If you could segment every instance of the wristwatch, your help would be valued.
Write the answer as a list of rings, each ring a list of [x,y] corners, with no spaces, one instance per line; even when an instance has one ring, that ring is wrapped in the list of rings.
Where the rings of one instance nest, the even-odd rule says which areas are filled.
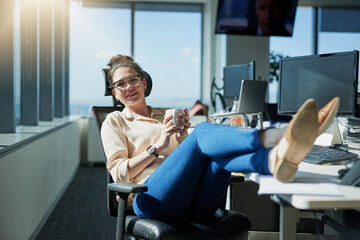
[[[150,154],[155,155],[153,156],[157,157],[160,155],[156,153],[156,149],[153,145],[149,145],[147,149],[147,152]]]

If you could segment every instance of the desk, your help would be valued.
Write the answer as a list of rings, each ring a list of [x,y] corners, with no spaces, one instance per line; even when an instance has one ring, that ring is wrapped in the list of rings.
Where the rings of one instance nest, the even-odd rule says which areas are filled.
[[[301,195],[279,194],[273,195],[272,199],[280,205],[280,240],[296,240],[296,225],[299,218],[299,210],[314,210],[339,209],[360,209],[360,188],[351,186],[339,185],[339,190],[342,194],[342,196],[323,196]],[[326,174],[336,180],[338,173],[336,172],[344,166],[340,165],[317,165],[305,163],[301,163],[299,166],[299,171],[309,172],[315,175],[318,174]],[[249,178],[257,182],[258,182],[258,177],[253,174]]]

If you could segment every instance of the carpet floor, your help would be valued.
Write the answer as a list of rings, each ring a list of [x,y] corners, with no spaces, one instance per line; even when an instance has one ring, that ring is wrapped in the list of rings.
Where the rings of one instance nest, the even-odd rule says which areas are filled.
[[[105,240],[110,239],[115,239],[116,231],[116,218],[109,215],[106,208],[106,169],[104,165],[97,165],[93,166],[81,166],[73,180],[61,198],[36,238],[40,240],[56,239],[93,240],[101,239]]]

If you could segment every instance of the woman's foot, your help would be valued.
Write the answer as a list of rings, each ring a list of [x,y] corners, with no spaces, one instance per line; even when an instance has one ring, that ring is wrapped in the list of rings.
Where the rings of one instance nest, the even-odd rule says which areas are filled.
[[[287,128],[284,136],[276,146],[270,151],[269,158],[269,166],[271,171],[276,179],[282,182],[292,182],[295,177],[299,163],[303,160],[311,149],[318,135],[319,127],[317,105],[313,99],[309,99],[303,104],[289,124]]]
[[[318,112],[319,131],[318,135],[320,135],[326,131],[333,122],[333,120],[337,113],[339,108],[340,103],[340,99],[339,97],[335,97]]]

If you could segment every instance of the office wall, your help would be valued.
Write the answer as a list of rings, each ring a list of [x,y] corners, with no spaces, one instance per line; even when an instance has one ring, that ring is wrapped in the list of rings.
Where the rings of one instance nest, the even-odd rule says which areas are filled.
[[[105,158],[100,137],[94,118],[88,118],[87,137],[87,162],[88,164],[97,163],[103,163],[105,162]]]
[[[80,139],[83,119],[79,119],[69,124],[44,134],[34,140],[20,146],[6,155],[0,156],[0,189],[1,193],[0,202],[0,239],[7,239],[18,240],[29,239],[45,220],[67,186],[75,175],[80,162]]]
[[[246,36],[234,35],[228,35],[226,43],[226,65],[244,64],[255,60],[255,66],[256,78],[268,80],[269,76],[269,38],[267,37]]]

